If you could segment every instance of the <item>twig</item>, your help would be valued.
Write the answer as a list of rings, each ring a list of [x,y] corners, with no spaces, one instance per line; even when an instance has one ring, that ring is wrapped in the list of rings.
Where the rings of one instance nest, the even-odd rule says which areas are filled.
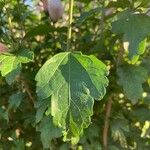
[[[109,121],[111,113],[112,103],[112,97],[110,97],[106,105],[106,113],[104,122],[103,135],[103,148],[104,150],[108,150],[108,133],[109,125],[110,121]]]

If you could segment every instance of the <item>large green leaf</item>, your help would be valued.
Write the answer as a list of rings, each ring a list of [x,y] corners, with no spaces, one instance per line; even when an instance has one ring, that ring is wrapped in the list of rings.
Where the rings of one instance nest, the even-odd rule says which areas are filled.
[[[142,97],[143,90],[142,86],[142,82],[143,84],[147,79],[148,77],[147,72],[143,67],[139,66],[122,66],[117,69],[117,73],[119,77],[118,84],[119,82],[119,85],[123,86],[123,89],[125,93],[126,97],[134,103],[136,103],[138,99]]]
[[[133,59],[139,55],[143,54],[144,50],[142,49],[141,51],[141,47],[140,43],[149,35],[150,35],[150,17],[146,15],[142,14],[133,14],[132,12],[126,11],[119,14],[118,19],[118,20],[112,23],[112,31],[117,34],[124,34],[124,38],[123,38],[126,51],[127,50],[129,50],[129,56],[132,60]]]
[[[58,126],[66,130],[70,136],[78,137],[83,132],[83,128],[86,128],[91,122],[90,116],[93,114],[93,109],[94,99],[98,100],[102,99],[106,92],[105,88],[108,84],[108,81],[106,77],[108,74],[106,67],[103,63],[93,56],[87,56],[80,53],[76,53],[64,52],[56,55],[46,62],[43,66],[38,73],[36,77],[37,85],[37,94],[41,99],[45,99],[51,96],[51,114],[53,117],[53,122]]]

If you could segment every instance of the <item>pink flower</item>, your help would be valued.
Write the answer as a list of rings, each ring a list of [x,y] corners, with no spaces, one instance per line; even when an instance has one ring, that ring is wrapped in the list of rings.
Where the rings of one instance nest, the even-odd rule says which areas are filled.
[[[50,17],[52,20],[52,21],[57,22],[59,18],[60,19],[62,17],[64,10],[64,8],[60,0],[48,0],[48,6],[47,6]]]
[[[8,51],[8,50],[7,46],[1,43],[0,44],[0,54]]]

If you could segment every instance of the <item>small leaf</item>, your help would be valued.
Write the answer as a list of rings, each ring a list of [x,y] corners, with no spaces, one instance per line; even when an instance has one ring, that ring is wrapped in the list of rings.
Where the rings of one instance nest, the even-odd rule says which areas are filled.
[[[4,55],[0,55],[0,69],[2,76],[6,76],[8,74],[12,71],[19,67],[20,65],[19,61],[18,61],[16,56],[9,54],[11,55],[7,54],[9,55],[2,54]]]
[[[19,52],[17,55],[9,54],[10,53],[6,54],[1,54],[0,57],[0,67],[1,75],[4,77],[6,77],[6,82],[7,80],[8,84],[10,84],[14,81],[15,77],[20,74],[21,68],[21,64],[23,63],[27,63],[33,60],[34,54],[33,56],[33,52],[22,50],[24,51]]]
[[[145,120],[150,121],[150,117],[148,116],[150,116],[150,112],[149,108],[144,107],[140,106],[142,107],[134,108],[130,113],[130,117],[134,119],[136,121],[144,122],[147,121]]]
[[[22,63],[26,63],[31,62],[34,58],[34,53],[31,51],[26,50],[22,50],[18,55],[17,57],[20,62]]]
[[[92,16],[96,13],[98,13],[102,11],[103,10],[99,7],[92,9],[91,10],[87,12],[83,12],[77,20],[76,23],[77,21],[76,25],[79,26]]]
[[[148,56],[149,57],[145,57],[147,58],[143,60],[142,65],[148,72],[148,76],[150,77],[150,57]]]
[[[8,109],[13,109],[11,108],[16,109],[17,109],[21,103],[22,100],[24,96],[22,93],[17,93],[19,94],[14,94],[11,96],[10,97],[8,103],[9,101]]]
[[[57,128],[53,125],[52,119],[49,117],[44,117],[41,122],[39,126],[37,127],[37,131],[41,132],[41,139],[44,149],[52,147],[51,146],[51,140],[55,138],[61,137],[62,136],[61,129]]]
[[[125,148],[127,146],[127,142],[124,132],[129,132],[129,127],[128,122],[124,117],[122,118],[116,118],[111,122],[111,126],[112,136],[114,140],[115,141],[119,141],[121,146]]]
[[[22,93],[16,93],[18,94],[14,94],[9,97],[8,104],[9,102],[7,110],[4,112],[4,117],[7,121],[8,123],[9,121],[9,112],[11,109],[15,110],[20,106],[22,99],[23,101],[24,94]]]
[[[118,0],[116,1],[110,1],[108,5],[108,7],[122,8],[125,8],[130,6],[131,4],[129,0]]]
[[[124,89],[125,94],[129,100],[131,100],[132,103],[136,103],[138,100],[138,99],[142,97],[143,90],[142,86],[142,82],[143,84],[147,79],[148,77],[147,72],[143,67],[139,66],[133,66],[129,65],[131,66],[124,66],[120,67],[117,69],[117,73],[119,77],[119,78],[118,82],[120,86],[123,86],[123,91]]]
[[[17,68],[16,68],[6,75],[5,78],[8,84],[11,85],[12,83],[16,77],[16,76],[20,74],[21,70],[21,65],[18,65]]]
[[[37,102],[38,104],[37,103],[35,107],[37,108],[36,117],[36,123],[39,123],[42,119],[44,114],[48,107],[49,104],[50,106],[50,102],[49,99],[45,99],[47,100],[40,100]]]
[[[150,17],[146,15],[142,14],[133,14],[133,12],[128,11],[124,11],[118,15],[118,20],[112,23],[112,31],[117,34],[122,34],[124,35],[123,39],[125,43],[128,43],[128,49],[127,49],[129,52],[129,56],[131,59],[136,56],[139,55],[143,54],[144,50],[145,50],[144,46],[141,51],[141,47],[140,43],[149,35],[150,35]]]
[[[93,56],[87,56],[80,53],[76,53],[64,52],[66,53],[61,53],[53,57],[45,63],[36,76],[37,86],[37,94],[41,99],[45,99],[51,96],[51,114],[53,117],[53,122],[58,126],[62,128],[68,132],[68,137],[77,137],[82,134],[84,128],[88,127],[91,122],[90,115],[91,117],[93,113],[93,109],[94,99],[98,100],[102,99],[106,92],[105,88],[108,84],[108,81],[106,77],[108,74],[106,67],[103,63]]]

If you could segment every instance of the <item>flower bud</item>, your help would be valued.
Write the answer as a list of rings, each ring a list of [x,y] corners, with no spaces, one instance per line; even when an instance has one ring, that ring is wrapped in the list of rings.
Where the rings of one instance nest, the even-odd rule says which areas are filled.
[[[52,20],[52,21],[57,22],[59,18],[60,19],[62,17],[64,10],[64,8],[60,0],[48,0],[48,9],[49,15]]]
[[[0,44],[0,54],[6,52],[7,52],[8,48],[6,47],[7,46],[1,43]]]

